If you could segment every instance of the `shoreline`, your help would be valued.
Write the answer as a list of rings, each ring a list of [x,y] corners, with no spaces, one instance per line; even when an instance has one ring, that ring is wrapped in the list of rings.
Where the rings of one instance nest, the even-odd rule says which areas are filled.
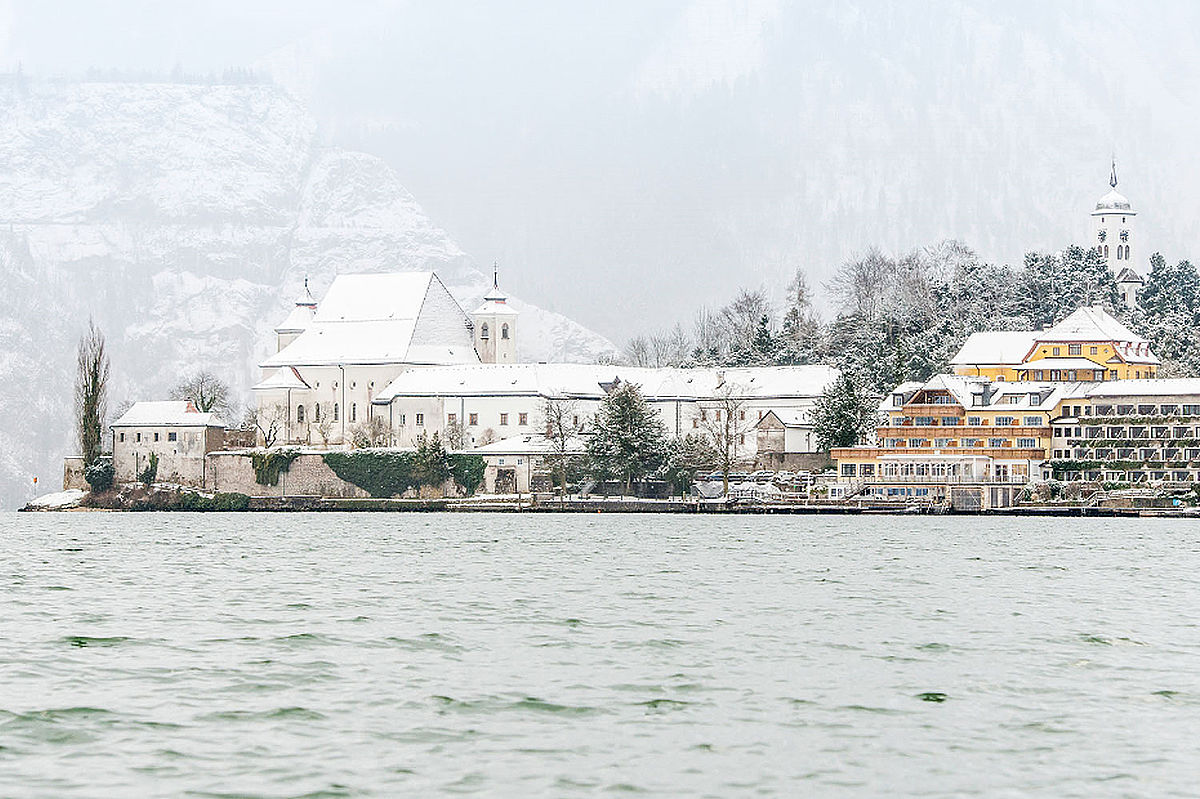
[[[630,498],[551,500],[538,500],[527,497],[498,499],[387,499],[299,496],[295,497],[247,497],[243,507],[225,512],[275,513],[314,512],[469,513],[598,514],[610,513],[623,514],[809,515],[970,516],[1137,518],[1200,518],[1200,507],[1090,507],[1079,505],[1043,505],[969,510],[859,503],[786,504],[782,503],[735,503],[657,500],[642,500]],[[151,507],[132,502],[111,503],[98,507],[81,503],[57,507],[23,506],[18,512],[50,513],[57,512],[106,512],[129,513],[156,512],[223,512],[217,509],[191,507],[179,502],[157,503]]]

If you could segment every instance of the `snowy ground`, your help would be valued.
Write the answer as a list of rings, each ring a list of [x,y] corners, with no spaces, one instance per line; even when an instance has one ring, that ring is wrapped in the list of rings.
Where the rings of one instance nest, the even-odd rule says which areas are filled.
[[[27,506],[42,509],[64,509],[78,506],[88,492],[77,489],[71,489],[40,496],[30,501]]]

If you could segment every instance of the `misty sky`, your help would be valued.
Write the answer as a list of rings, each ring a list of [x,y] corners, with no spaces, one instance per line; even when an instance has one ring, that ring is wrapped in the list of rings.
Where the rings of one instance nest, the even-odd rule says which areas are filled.
[[[0,67],[42,77],[83,75],[90,69],[207,72],[247,66],[268,74],[308,104],[329,143],[385,157],[434,220],[482,265],[500,259],[508,287],[533,302],[569,315],[616,340],[690,318],[698,305],[722,303],[742,284],[777,290],[798,267],[818,285],[842,259],[873,244],[897,252],[951,237],[963,239],[989,260],[1016,262],[1025,250],[1085,241],[1088,208],[1107,189],[1108,157],[1117,153],[1124,191],[1141,212],[1142,252],[1189,258],[1200,231],[1200,169],[1194,156],[1200,107],[1199,13],[1191,3],[886,3],[869,0],[792,4],[762,0],[641,0],[627,3],[287,2],[0,2]]]

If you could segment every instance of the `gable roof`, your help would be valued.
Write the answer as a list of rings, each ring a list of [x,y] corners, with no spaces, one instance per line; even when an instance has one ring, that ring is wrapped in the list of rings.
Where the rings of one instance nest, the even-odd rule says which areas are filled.
[[[1020,364],[1032,347],[1037,335],[1034,331],[984,331],[971,334],[951,361],[952,365]]]
[[[433,272],[401,272],[395,273],[337,275],[309,324],[293,342],[261,363],[263,367],[414,363],[429,364],[478,363],[467,316]]]
[[[1135,271],[1128,267],[1124,267],[1118,274],[1116,278],[1117,283],[1129,282],[1144,283],[1144,279],[1139,276]]]
[[[111,427],[156,426],[217,427],[224,427],[224,423],[212,413],[198,411],[190,400],[178,401],[141,401],[135,403],[111,425]]]
[[[1097,341],[1142,342],[1146,340],[1133,332],[1099,306],[1081,306],[1060,322],[1036,335],[1038,341]]]

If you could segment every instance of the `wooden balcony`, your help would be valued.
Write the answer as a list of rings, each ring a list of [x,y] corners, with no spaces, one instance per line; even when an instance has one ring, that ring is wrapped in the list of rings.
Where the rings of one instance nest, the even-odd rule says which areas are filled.
[[[931,446],[928,447],[868,448],[833,448],[829,454],[834,460],[847,459],[878,458],[884,456],[912,456],[916,455],[935,456],[941,459],[957,456],[969,457],[980,456],[1009,460],[1045,460],[1047,448],[1029,449],[1007,448],[970,448],[948,447],[939,448]]]

